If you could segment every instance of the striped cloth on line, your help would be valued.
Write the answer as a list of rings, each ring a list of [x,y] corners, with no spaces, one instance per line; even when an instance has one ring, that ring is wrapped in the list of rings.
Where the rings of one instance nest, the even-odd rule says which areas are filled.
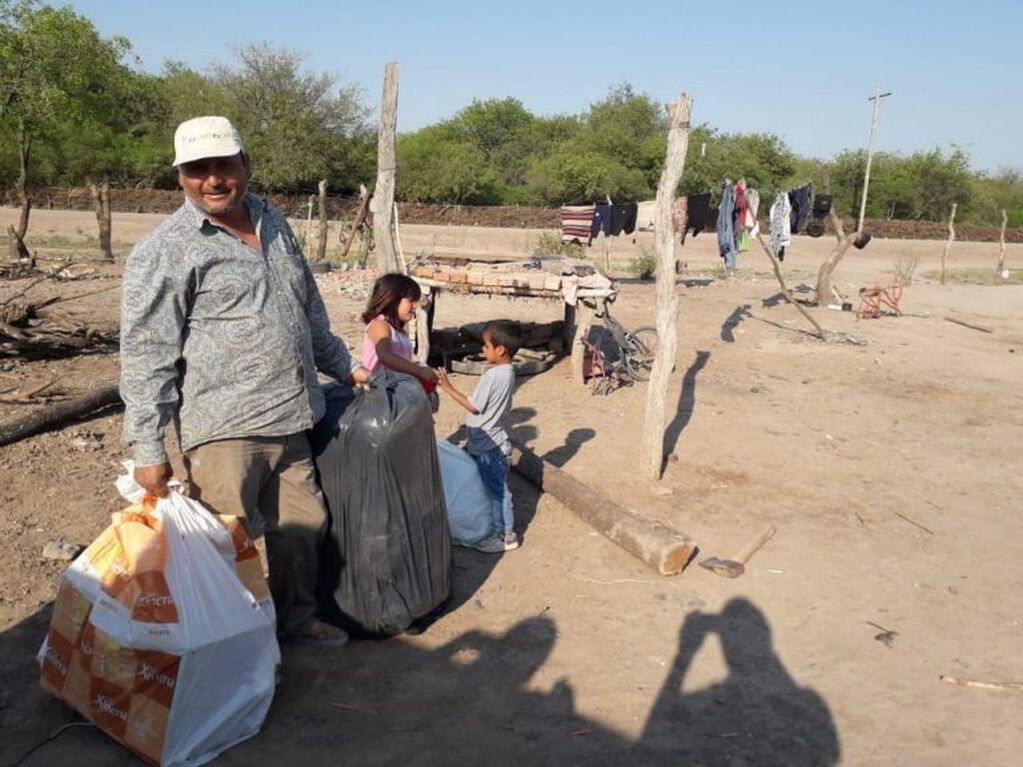
[[[591,236],[591,226],[596,209],[596,205],[588,205],[584,206],[561,206],[562,243],[570,243],[575,240],[589,245]]]

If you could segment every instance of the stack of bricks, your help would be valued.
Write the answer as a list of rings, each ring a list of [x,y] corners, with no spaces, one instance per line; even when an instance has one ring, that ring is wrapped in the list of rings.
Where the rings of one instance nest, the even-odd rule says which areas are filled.
[[[411,273],[413,277],[450,285],[452,290],[483,293],[491,292],[498,293],[523,291],[532,294],[545,292],[561,293],[561,280],[559,276],[536,270],[521,270],[515,271],[481,265],[471,265],[461,268],[422,265],[414,268]]]

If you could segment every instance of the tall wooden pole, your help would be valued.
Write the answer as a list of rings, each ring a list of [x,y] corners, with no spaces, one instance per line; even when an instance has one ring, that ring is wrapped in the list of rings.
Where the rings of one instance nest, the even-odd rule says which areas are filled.
[[[864,219],[871,167],[874,151],[874,140],[881,99],[892,95],[891,92],[881,93],[877,88],[874,95],[869,100],[873,101],[872,117],[868,141],[868,152],[857,229],[857,232],[862,232]]]
[[[998,264],[996,270],[996,281],[1001,280],[1004,269],[1006,242],[1007,212],[1004,208],[1002,211],[1002,221],[1000,231],[1000,246]]]
[[[90,182],[88,187],[93,200],[95,214],[97,218],[100,251],[106,261],[110,262],[114,260],[111,242],[111,218],[109,181],[104,181],[100,186]]]
[[[946,261],[952,244],[955,238],[955,231],[954,224],[957,208],[957,203],[953,203],[948,223],[948,230],[949,234],[942,252],[941,261],[941,271],[940,282],[943,286],[946,282]]]
[[[319,228],[317,246],[316,261],[320,262],[324,260],[326,256],[327,239],[328,231],[327,204],[327,181],[324,179],[318,183],[319,203]]]
[[[656,197],[655,242],[657,261],[656,286],[656,300],[658,343],[647,391],[641,462],[642,472],[651,479],[659,479],[662,473],[667,391],[669,377],[676,361],[678,301],[676,288],[674,228],[672,224],[672,205],[675,193],[683,173],[688,144],[692,99],[687,93],[680,93],[675,103],[668,105],[669,123],[666,159],[659,182]]]
[[[373,214],[374,236],[378,268],[381,273],[398,271],[400,267],[393,237],[392,227],[396,164],[395,155],[395,143],[398,85],[398,62],[389,62],[385,67],[378,136],[378,169],[377,180],[371,204]]]

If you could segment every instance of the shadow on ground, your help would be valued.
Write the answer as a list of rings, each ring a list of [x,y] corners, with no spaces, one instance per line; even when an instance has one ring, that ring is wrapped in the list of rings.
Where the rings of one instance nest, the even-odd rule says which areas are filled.
[[[698,350],[695,359],[684,375],[675,414],[672,420],[665,429],[664,448],[664,453],[667,457],[674,452],[681,434],[687,426],[690,421],[695,408],[696,399],[695,395],[697,375],[706,365],[711,355],[710,351]]]
[[[814,691],[797,685],[773,649],[768,620],[752,602],[740,598],[731,600],[719,614],[694,612],[682,618],[675,657],[638,740],[633,740],[578,712],[569,680],[558,680],[548,691],[531,688],[534,676],[545,664],[558,640],[557,622],[546,616],[523,619],[504,633],[469,631],[436,649],[426,649],[404,639],[355,642],[336,651],[286,645],[284,678],[262,733],[223,755],[217,765],[323,764],[568,764],[835,765],[841,752],[830,709]],[[0,699],[0,723],[6,736],[0,746],[0,763],[10,764],[73,717],[71,712],[39,689],[33,655],[47,627],[48,607],[0,635],[3,689]],[[24,764],[133,765],[139,761],[95,728],[72,728],[38,749]],[[725,681],[686,694],[681,690],[702,644],[714,634],[719,638],[729,670]]]
[[[734,343],[735,339],[733,331],[744,320],[752,316],[750,304],[742,304],[734,309],[721,326],[720,334],[720,338],[727,343]]]

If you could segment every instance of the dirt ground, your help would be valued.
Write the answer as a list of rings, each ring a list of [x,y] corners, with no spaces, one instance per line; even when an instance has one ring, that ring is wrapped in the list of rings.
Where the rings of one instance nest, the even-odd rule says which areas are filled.
[[[692,564],[679,576],[661,578],[516,476],[511,483],[524,547],[499,558],[456,549],[456,607],[421,636],[359,642],[331,651],[284,646],[284,681],[261,734],[221,756],[218,765],[450,763],[545,764],[1019,764],[1022,694],[956,687],[939,680],[941,674],[983,681],[1023,683],[1023,478],[1019,445],[1023,416],[1023,285],[936,284],[941,243],[879,240],[845,258],[835,283],[845,293],[889,279],[895,258],[915,253],[922,261],[901,302],[905,316],[858,321],[852,313],[812,309],[822,324],[866,343],[824,345],[807,336],[800,316],[781,300],[763,255],[745,254],[734,279],[719,277],[713,236],[701,235],[679,250],[691,276],[718,277],[705,287],[680,286],[679,348],[665,448],[679,456],[656,485],[636,474],[645,390],[638,386],[598,398],[570,382],[567,361],[521,384],[514,403],[515,436],[578,478],[640,513],[669,523],[697,539],[702,553],[728,556],[771,522],[779,531],[737,580],[724,580]],[[115,412],[0,449],[0,764],[9,764],[72,718],[70,711],[38,690],[35,656],[63,565],[42,560],[43,545],[58,537],[87,544],[121,505],[112,483],[124,458]],[[117,284],[119,266],[103,267],[89,244],[95,221],[87,212],[33,212],[32,236],[47,262],[67,254],[97,270],[87,281],[39,285],[30,296],[69,295]],[[116,354],[39,362],[0,361],[0,389],[29,389],[62,374],[50,394],[74,393],[116,379]],[[402,228],[404,247],[506,258],[530,251],[530,230],[412,226]],[[138,760],[94,729],[78,726],[43,746],[24,764],[128,765]],[[486,317],[556,318],[561,307],[445,296],[437,308],[438,327]],[[359,301],[344,274],[320,278],[333,322],[351,346],[360,342]],[[808,287],[831,242],[796,237],[784,265],[790,284]],[[627,326],[651,323],[653,284],[624,279],[615,311]],[[104,327],[117,325],[117,289],[64,304],[64,310]],[[956,243],[949,264],[961,275],[993,272],[998,246]],[[115,215],[114,234],[120,255],[161,216]],[[456,431],[461,414],[446,400],[436,420],[439,437]],[[636,243],[615,243],[613,257],[620,267],[652,241],[642,234]],[[945,321],[947,314],[994,329],[987,334]],[[0,422],[24,414],[27,406],[0,404]],[[1023,245],[1008,250],[1009,269],[1023,270]],[[0,301],[22,286],[0,282]],[[0,208],[0,231],[16,213]]]

